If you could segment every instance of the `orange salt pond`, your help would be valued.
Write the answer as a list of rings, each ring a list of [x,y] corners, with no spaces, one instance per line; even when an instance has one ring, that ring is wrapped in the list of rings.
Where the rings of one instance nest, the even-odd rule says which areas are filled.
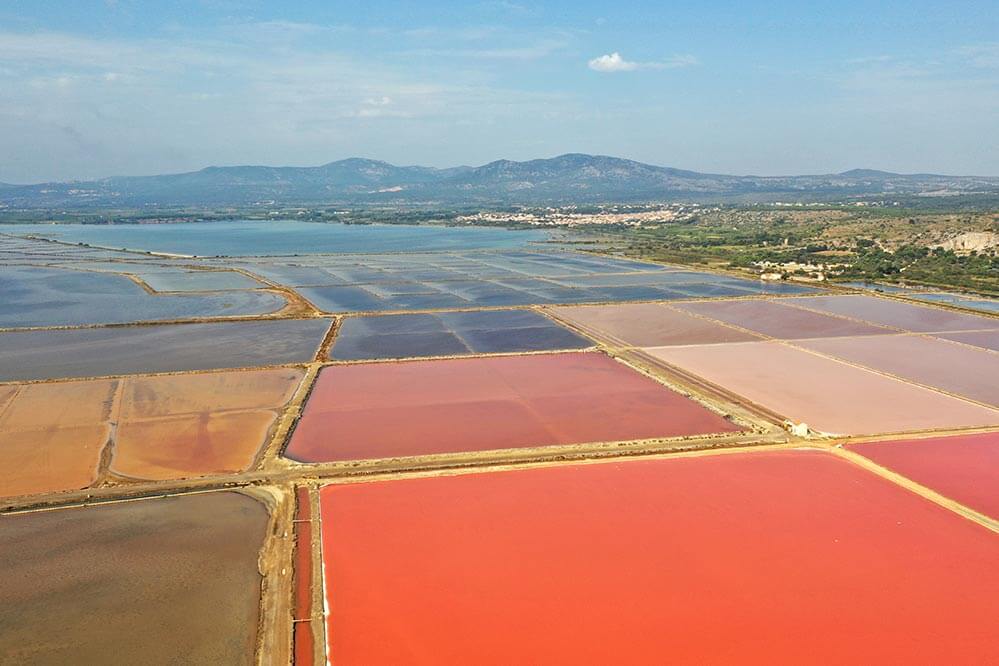
[[[600,353],[555,354],[337,366],[325,368],[320,375],[285,455],[301,462],[335,461],[609,441],[621,441],[738,431],[738,427],[708,409]]]
[[[109,439],[110,431],[108,419],[117,382],[109,380],[86,382],[74,382],[6,387],[0,398],[0,496],[13,496],[82,489],[96,481],[102,452]]]
[[[946,437],[848,444],[848,448],[885,467],[999,521],[999,432]]]
[[[21,385],[9,405],[0,415],[0,431],[27,429],[54,429],[62,427],[84,425],[104,422],[109,418],[113,396],[118,384],[116,380],[97,380]]]
[[[140,377],[126,379],[122,416],[126,419],[136,419],[233,410],[271,409],[284,403],[291,398],[304,373],[300,369],[280,368],[254,371],[234,371]]]
[[[272,410],[234,413],[204,413],[192,416],[169,417],[155,420],[123,422],[117,431],[115,451],[111,469],[120,475],[151,480],[164,480],[211,473],[239,472],[251,466],[277,416]]]
[[[98,478],[101,453],[109,439],[110,428],[105,424],[84,426],[74,426],[58,429],[43,429],[8,431],[0,433],[2,440],[0,447],[0,495],[5,497],[82,489],[88,487]]]
[[[12,400],[19,387],[7,385],[9,386],[0,386],[0,415],[2,415],[8,403]]]
[[[831,454],[812,451],[782,451],[633,461],[328,486],[321,490],[324,567],[330,658],[334,664],[545,664],[874,663],[979,664],[999,662],[996,618],[999,614],[999,541],[989,530]]]
[[[102,453],[111,441],[111,473],[141,480],[163,480],[244,470],[252,465],[277,420],[281,408],[289,401],[304,375],[299,369],[276,369],[33,384],[4,387],[0,399],[0,497],[82,489],[91,485],[98,479]]]
[[[125,380],[124,402],[111,467],[112,471],[123,476],[156,480],[244,470],[251,465],[278,416],[278,409],[289,401],[304,375],[298,368],[269,370],[129,378]]]

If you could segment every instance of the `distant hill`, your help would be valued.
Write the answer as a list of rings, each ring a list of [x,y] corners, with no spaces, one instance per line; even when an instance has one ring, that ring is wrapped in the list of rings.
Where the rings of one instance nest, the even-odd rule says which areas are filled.
[[[837,174],[776,177],[740,176],[700,173],[605,156],[568,154],[556,157],[519,162],[501,159],[478,167],[435,168],[416,166],[397,166],[381,161],[351,158],[313,167],[230,166],[206,168],[196,172],[142,177],[116,177],[93,181],[66,182],[16,186],[0,185],[0,203],[11,208],[72,208],[249,205],[256,204],[387,203],[395,202],[524,204],[617,201],[690,200],[702,201],[747,200],[763,201],[828,200],[856,197],[916,195],[935,196],[962,194],[999,193],[999,178],[916,174],[904,175],[860,168]]]

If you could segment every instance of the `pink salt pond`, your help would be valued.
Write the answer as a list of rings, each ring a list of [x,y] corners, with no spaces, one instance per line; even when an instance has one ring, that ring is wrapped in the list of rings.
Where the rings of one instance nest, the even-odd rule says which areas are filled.
[[[658,348],[647,350],[650,355],[725,388],[796,423],[806,423],[814,430],[827,433],[856,435],[913,431],[919,430],[999,425],[999,411],[978,405],[931,390],[776,342],[751,342],[734,344]]]

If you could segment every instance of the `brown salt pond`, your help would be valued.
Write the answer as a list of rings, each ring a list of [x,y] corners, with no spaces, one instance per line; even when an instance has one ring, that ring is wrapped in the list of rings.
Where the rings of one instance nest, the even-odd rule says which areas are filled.
[[[325,368],[320,375],[285,454],[300,462],[336,461],[608,441],[620,441],[732,432],[738,427],[704,407],[600,353],[555,354],[337,366]]]
[[[668,306],[654,303],[590,306],[569,306],[553,308],[553,313],[585,330],[591,331],[625,346],[637,346],[642,347],[748,341],[758,338],[754,335],[676,310]]]
[[[270,521],[263,503],[236,492],[215,492],[0,516],[0,662],[14,664],[148,664],[153,663],[254,664],[261,579],[256,563]]]
[[[883,466],[999,521],[999,432],[958,436],[848,444],[848,448]]]
[[[999,406],[999,355],[930,337],[901,335],[858,338],[834,338],[811,340],[799,342],[800,346],[894,375],[905,379],[936,388],[993,406]]]
[[[781,451],[620,462],[329,486],[321,490],[324,567],[330,659],[334,664],[515,663],[696,664],[719,663],[916,663],[981,664],[999,662],[995,619],[999,610],[999,540],[988,530],[828,452]]]
[[[116,436],[111,470],[120,475],[136,478],[159,480],[245,470],[251,465],[277,418],[279,409],[290,400],[304,374],[299,369],[274,369],[269,370],[126,378],[121,419]]]
[[[6,409],[0,395],[0,496],[5,497],[81,489],[90,485],[97,479],[102,451],[108,443],[110,432],[108,421],[112,399],[117,385],[116,381],[98,381],[31,385],[6,388]]]
[[[999,411],[988,408],[776,342],[752,342],[734,344],[655,348],[647,351],[654,357],[692,373],[773,411],[796,423],[805,423],[814,430],[827,433],[856,435],[913,431],[919,430],[999,425]]]
[[[824,337],[880,335],[893,332],[889,329],[834,316],[791,307],[775,301],[751,300],[737,301],[713,301],[676,304],[677,309],[708,317],[777,339],[794,339]]]
[[[872,323],[917,332],[982,330],[996,327],[996,319],[955,312],[939,308],[911,304],[890,299],[861,295],[840,295],[836,296],[806,297],[787,300],[789,305],[811,309],[850,317]]]

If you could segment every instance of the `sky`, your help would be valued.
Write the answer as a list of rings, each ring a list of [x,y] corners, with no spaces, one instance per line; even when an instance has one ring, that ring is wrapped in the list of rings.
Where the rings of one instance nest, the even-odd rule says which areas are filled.
[[[995,1],[812,1],[755,2],[583,0],[538,3],[519,0],[389,2],[189,0],[146,2],[135,0],[0,0],[0,182],[22,183],[178,172],[231,164],[316,165],[352,156],[431,166],[477,165],[498,159],[532,159],[572,152],[603,154],[703,172],[766,175],[829,173],[855,168],[999,176],[999,10]]]

